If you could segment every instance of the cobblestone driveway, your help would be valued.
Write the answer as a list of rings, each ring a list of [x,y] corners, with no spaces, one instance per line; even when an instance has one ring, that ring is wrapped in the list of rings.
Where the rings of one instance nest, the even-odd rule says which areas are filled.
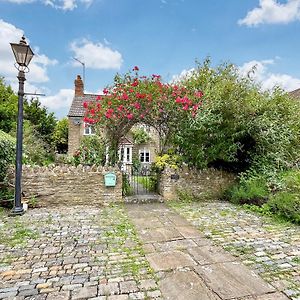
[[[255,270],[261,277],[265,279],[292,299],[300,300],[300,227],[287,224],[283,224],[275,223],[268,218],[265,218],[244,210],[226,202],[212,202],[208,203],[169,203],[174,209],[185,217],[203,233],[208,238],[236,256],[240,257],[244,264]]]
[[[88,298],[116,300],[133,299],[159,299],[161,294],[157,287],[153,272],[149,266],[135,232],[134,228],[129,221],[121,206],[103,208],[81,207],[49,209],[37,209],[31,210],[21,217],[9,218],[4,212],[0,212],[0,299],[6,298],[13,299],[77,299]]]
[[[122,205],[103,208],[84,207],[35,209],[31,210],[21,217],[9,218],[6,213],[0,211],[0,299],[94,299],[105,300],[146,299],[163,299],[162,291],[165,299],[172,299],[183,289],[190,287],[191,281],[198,279],[197,289],[203,290],[201,275],[207,271],[196,258],[207,248],[211,250],[210,246],[202,247],[211,241],[240,258],[243,262],[291,299],[300,300],[300,236],[299,227],[285,224],[278,224],[224,202],[210,203],[169,203],[172,207],[198,228],[199,232],[188,225],[173,212],[162,205],[153,210],[151,205],[142,207],[132,206],[126,210]],[[285,295],[273,292],[261,297],[233,298],[247,300],[285,299]],[[187,262],[181,259],[186,258],[188,249],[193,254],[194,260],[188,260],[189,269],[185,266]],[[215,259],[228,259],[226,254],[209,252],[210,255],[216,255]],[[175,269],[165,277],[161,273],[161,269]],[[177,285],[178,293],[170,289],[170,282]],[[191,237],[205,234],[203,238],[193,241]],[[177,236],[176,226],[184,232]],[[154,273],[146,257],[156,269]],[[135,221],[136,228],[132,225],[131,220]],[[193,268],[197,269],[198,273],[192,272]],[[183,263],[183,268],[178,268]]]

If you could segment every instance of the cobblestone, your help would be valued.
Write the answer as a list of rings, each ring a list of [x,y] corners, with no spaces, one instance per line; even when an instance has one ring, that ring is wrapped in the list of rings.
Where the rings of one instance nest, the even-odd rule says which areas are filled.
[[[150,268],[134,230],[122,206],[116,206],[102,208],[88,207],[88,206],[56,208],[42,208],[30,210],[20,217],[12,218],[8,217],[8,212],[0,212],[1,225],[0,230],[0,299],[8,298],[18,300],[25,299],[45,299],[49,300],[72,299],[97,299],[101,300],[114,299],[120,300],[129,299],[129,293],[136,293],[135,299],[143,299],[147,296],[140,298],[138,284],[144,281],[144,288],[153,286],[157,288]],[[119,288],[122,283],[122,292]]]
[[[300,231],[299,226],[286,223],[276,223],[270,219],[245,210],[226,202],[215,201],[217,202],[187,203],[174,203],[170,204],[173,208],[199,229],[205,236],[215,244],[221,246],[232,254],[240,258],[244,264],[249,266],[263,278],[292,299],[296,299],[300,297]]]

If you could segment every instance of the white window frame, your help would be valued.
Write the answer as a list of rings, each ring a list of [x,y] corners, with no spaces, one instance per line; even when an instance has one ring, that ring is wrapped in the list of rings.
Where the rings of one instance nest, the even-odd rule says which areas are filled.
[[[121,162],[129,164],[132,163],[132,146],[125,145],[121,145],[121,147],[119,149],[119,159]],[[122,155],[122,149],[123,151],[123,158]]]
[[[95,135],[95,132],[94,125],[84,122],[84,126],[83,135]]]
[[[141,150],[139,150],[139,154],[140,162],[143,163],[150,163],[151,161],[151,159],[150,150],[145,148]],[[146,158],[147,154],[146,156],[147,153],[149,157],[149,159],[147,162]],[[143,161],[142,158],[142,153],[143,155]]]

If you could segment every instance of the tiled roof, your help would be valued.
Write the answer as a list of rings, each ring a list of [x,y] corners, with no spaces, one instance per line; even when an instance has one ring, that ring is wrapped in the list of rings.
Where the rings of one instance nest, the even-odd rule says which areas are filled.
[[[120,145],[133,145],[133,143],[134,142],[130,141],[130,139],[126,137],[122,137],[120,141]]]
[[[85,94],[82,96],[75,96],[73,99],[68,115],[70,117],[83,117],[84,115],[84,111],[83,102],[97,101],[96,100],[96,99],[98,95],[92,94]]]
[[[291,97],[292,96],[293,98],[297,98],[300,99],[300,88],[298,89],[297,89],[289,93]]]

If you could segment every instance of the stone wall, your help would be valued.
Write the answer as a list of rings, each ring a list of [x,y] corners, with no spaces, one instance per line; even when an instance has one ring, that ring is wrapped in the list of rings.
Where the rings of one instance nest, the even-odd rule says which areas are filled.
[[[201,170],[192,170],[186,167],[175,172],[175,171],[171,169],[167,169],[162,173],[159,185],[159,193],[163,196],[165,200],[175,200],[178,198],[177,191],[179,190],[185,192],[203,200],[217,199],[222,196],[225,189],[234,183],[235,179],[234,175],[226,172],[213,169]]]
[[[91,205],[106,205],[113,202],[118,202],[122,201],[122,176],[120,171],[112,168],[81,166],[77,167],[67,165],[63,166],[51,166],[47,167],[31,166],[23,166],[22,183],[22,189],[25,201],[34,196],[37,200],[39,205],[44,206],[49,206],[66,205],[68,206],[86,204]],[[117,183],[115,187],[105,187],[104,180],[104,175],[112,170],[117,175]],[[13,170],[11,170],[10,175],[11,180],[13,180]]]
[[[80,139],[82,135],[83,128],[82,122],[79,123],[81,124],[75,124],[74,120],[77,120],[69,116],[68,123],[69,121],[68,127],[69,125],[68,136],[68,153],[71,157],[74,153],[76,149],[77,150],[79,148],[80,144]]]

